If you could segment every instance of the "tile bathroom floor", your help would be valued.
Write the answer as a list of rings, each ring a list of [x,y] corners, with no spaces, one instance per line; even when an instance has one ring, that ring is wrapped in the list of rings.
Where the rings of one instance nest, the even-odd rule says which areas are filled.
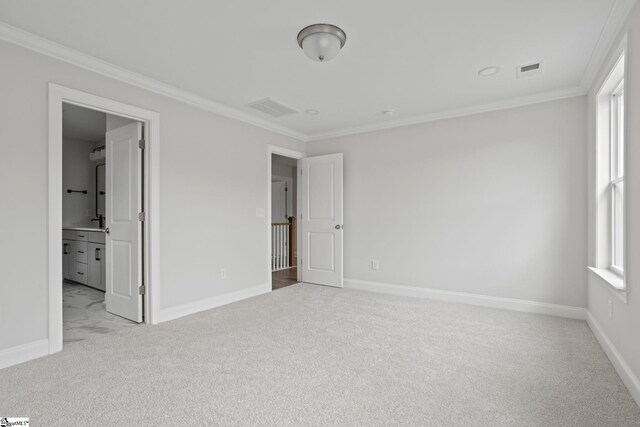
[[[110,313],[106,311],[105,300],[105,293],[101,291],[82,285],[71,282],[63,281],[63,342],[67,343],[85,340],[92,337],[99,336],[124,328],[136,326],[137,323]]]

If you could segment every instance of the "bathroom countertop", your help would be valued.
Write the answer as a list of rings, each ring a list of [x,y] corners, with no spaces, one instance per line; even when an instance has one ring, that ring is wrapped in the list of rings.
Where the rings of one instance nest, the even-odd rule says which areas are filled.
[[[94,232],[104,232],[104,229],[102,229],[91,227],[71,226],[63,226],[62,229],[65,230],[81,231]]]

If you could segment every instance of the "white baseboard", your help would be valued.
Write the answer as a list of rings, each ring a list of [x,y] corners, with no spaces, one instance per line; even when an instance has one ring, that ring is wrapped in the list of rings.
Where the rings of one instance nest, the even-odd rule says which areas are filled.
[[[44,356],[49,354],[49,344],[47,339],[43,339],[36,341],[20,345],[6,349],[0,351],[0,369],[15,365],[21,363]]]
[[[591,312],[588,312],[587,317],[587,321],[590,327],[598,341],[610,360],[618,374],[639,406],[640,406],[640,379],[636,376],[620,353],[605,333],[596,319]]]
[[[574,319],[586,320],[586,308],[537,302],[525,300],[451,291],[440,290],[436,289],[365,281],[352,279],[344,279],[344,286],[349,288],[405,296],[409,296],[479,306],[555,316]]]
[[[161,309],[156,323],[160,323],[221,306],[263,294],[271,291],[271,286],[268,284],[262,284],[256,286],[225,294],[176,306],[171,308]]]

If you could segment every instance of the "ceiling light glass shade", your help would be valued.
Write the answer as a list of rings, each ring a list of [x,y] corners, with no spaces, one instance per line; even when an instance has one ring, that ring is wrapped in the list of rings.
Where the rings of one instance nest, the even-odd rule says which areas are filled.
[[[326,62],[336,57],[340,50],[344,45],[346,41],[346,34],[338,27],[328,24],[317,24],[306,27],[298,33],[298,43],[303,50],[307,57],[315,61],[322,62]]]
[[[499,72],[499,68],[497,67],[488,67],[481,69],[478,73],[479,75],[484,77],[493,75],[498,73]]]

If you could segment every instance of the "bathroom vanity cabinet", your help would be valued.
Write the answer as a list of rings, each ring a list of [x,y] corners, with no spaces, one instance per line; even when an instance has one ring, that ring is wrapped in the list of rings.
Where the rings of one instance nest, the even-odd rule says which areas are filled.
[[[94,229],[72,228],[63,228],[63,278],[93,287],[100,290],[105,291],[106,276],[105,271],[105,235],[102,230]]]

